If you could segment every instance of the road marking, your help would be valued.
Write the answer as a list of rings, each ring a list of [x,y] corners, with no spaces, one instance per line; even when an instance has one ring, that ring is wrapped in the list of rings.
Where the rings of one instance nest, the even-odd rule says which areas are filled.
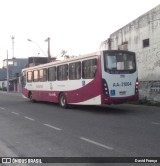
[[[19,115],[19,113],[15,112],[11,112],[12,114]]]
[[[62,129],[56,127],[48,124],[42,124],[48,127],[52,128],[56,130],[61,131]]]
[[[152,122],[152,124],[156,125],[160,125],[160,123],[156,122]]]
[[[85,141],[96,145],[107,149],[109,150],[113,150],[113,148],[109,146],[107,146],[105,145],[94,141],[83,137],[80,137],[80,139]]]
[[[27,119],[29,120],[34,121],[35,121],[35,119],[25,116],[23,117]]]
[[[3,107],[0,107],[0,109],[5,110],[7,110]]]

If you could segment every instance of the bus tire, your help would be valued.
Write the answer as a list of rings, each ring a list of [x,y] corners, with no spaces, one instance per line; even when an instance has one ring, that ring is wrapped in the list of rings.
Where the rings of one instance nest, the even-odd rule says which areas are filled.
[[[63,108],[67,108],[68,104],[67,106],[67,99],[64,93],[61,93],[59,96],[59,105]]]
[[[34,102],[32,94],[32,92],[29,92],[29,100],[32,102]]]

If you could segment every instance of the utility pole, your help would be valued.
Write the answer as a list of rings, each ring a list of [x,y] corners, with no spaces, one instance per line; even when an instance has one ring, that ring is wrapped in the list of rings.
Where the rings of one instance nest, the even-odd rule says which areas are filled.
[[[15,37],[13,36],[11,36],[12,42],[12,50],[13,60],[14,58],[14,44],[15,42],[14,41]]]
[[[50,50],[50,37],[49,37],[44,41],[47,42],[48,42],[48,61],[49,63],[51,59]]]
[[[8,49],[7,51],[7,94],[9,91],[9,72],[8,59]]]

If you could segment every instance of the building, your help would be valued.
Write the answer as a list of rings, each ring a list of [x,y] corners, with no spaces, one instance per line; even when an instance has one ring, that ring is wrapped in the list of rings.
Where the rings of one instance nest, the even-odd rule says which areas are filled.
[[[48,62],[48,57],[29,57],[28,60],[28,67],[36,66],[42,64],[44,64]]]
[[[20,92],[21,92],[21,84],[19,80],[22,68],[29,67],[38,65],[43,64],[48,62],[48,57],[30,57],[28,58],[20,58],[4,59],[3,62],[3,67],[4,68],[0,69],[0,90],[7,90],[7,63],[8,61],[8,66],[9,84],[9,91]],[[53,61],[54,61],[57,59],[55,58],[50,59]]]
[[[18,92],[16,91],[20,92],[21,90],[21,88],[19,84],[19,76],[21,72],[21,70],[27,66],[28,64],[28,59],[20,58],[13,58],[11,59],[7,59],[9,60],[5,59],[3,61],[3,67],[4,68],[0,69],[0,89],[3,90],[7,90],[7,60],[8,62],[8,67],[9,83],[9,91],[13,91]]]
[[[158,6],[149,11],[136,19],[125,26],[114,32],[110,35],[109,39],[101,43],[100,49],[102,50],[107,49],[120,49],[132,51],[136,52],[137,58],[138,69],[140,88],[139,86],[140,98],[150,100],[156,101],[160,101],[160,5],[158,5]]]

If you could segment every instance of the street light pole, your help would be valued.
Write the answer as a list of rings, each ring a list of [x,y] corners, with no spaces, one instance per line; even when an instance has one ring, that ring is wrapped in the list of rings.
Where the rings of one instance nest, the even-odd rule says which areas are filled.
[[[51,59],[50,48],[50,37],[49,37],[44,41],[47,42],[48,42],[48,61],[49,63]]]
[[[12,42],[12,50],[13,60],[14,58],[14,44],[15,42],[14,41],[15,37],[13,36],[11,36]]]
[[[47,56],[38,44],[37,42],[33,41],[30,39],[27,40],[34,43],[35,43],[40,50],[42,51],[45,56]]]

